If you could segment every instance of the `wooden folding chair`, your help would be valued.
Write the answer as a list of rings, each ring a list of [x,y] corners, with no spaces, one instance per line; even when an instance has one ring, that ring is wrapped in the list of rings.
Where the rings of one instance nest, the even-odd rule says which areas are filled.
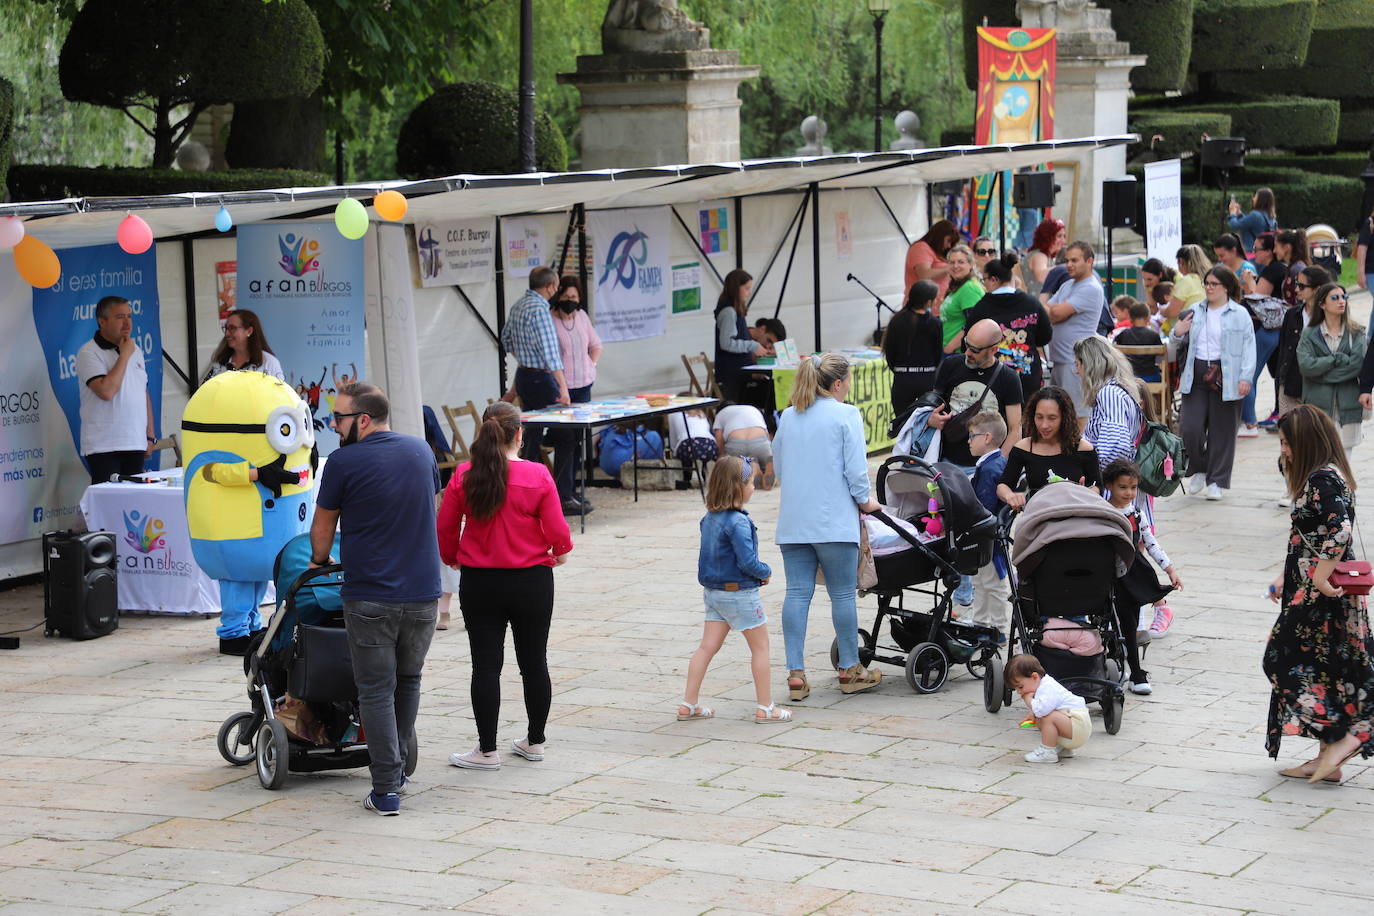
[[[692,395],[700,397],[711,397],[719,399],[724,399],[715,377],[713,364],[704,351],[695,356],[680,355],[688,376],[688,388]],[[701,379],[699,380],[697,372],[694,368],[694,364],[699,364]]]
[[[472,436],[474,442],[482,421],[481,414],[472,401],[468,400],[464,406],[456,408],[446,405],[441,407],[452,433],[452,453],[455,459],[455,466],[459,462],[472,460],[468,441],[461,432],[459,426],[459,418],[465,415],[471,417],[473,424]]]
[[[1144,383],[1154,404],[1156,418],[1165,425],[1173,427],[1173,392],[1169,369],[1169,363],[1166,345],[1130,345],[1113,344],[1126,357],[1153,356],[1160,370],[1160,381]]]
[[[157,452],[169,449],[173,451],[175,459],[174,467],[178,467],[182,466],[182,457],[176,436],[173,434],[155,441],[153,447],[154,452]]]

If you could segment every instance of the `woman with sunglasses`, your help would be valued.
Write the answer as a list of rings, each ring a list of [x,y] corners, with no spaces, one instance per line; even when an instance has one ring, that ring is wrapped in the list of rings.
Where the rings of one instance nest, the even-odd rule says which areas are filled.
[[[1287,311],[1280,332],[1280,341],[1278,349],[1277,406],[1271,422],[1261,423],[1276,430],[1276,422],[1279,416],[1301,403],[1303,390],[1302,375],[1297,363],[1297,349],[1311,313],[1312,300],[1316,291],[1332,281],[1327,269],[1317,266],[1311,266],[1301,271],[1295,287],[1298,304]]]
[[[1191,474],[1186,483],[1186,492],[1195,495],[1205,490],[1207,500],[1220,500],[1230,485],[1242,400],[1250,389],[1256,361],[1255,340],[1249,311],[1239,304],[1240,284],[1231,268],[1221,265],[1209,269],[1203,278],[1204,300],[1179,321],[1167,338],[1172,358],[1186,339],[1189,357],[1183,361],[1179,387],[1181,393],[1180,432],[1190,459]]]
[[[967,245],[957,244],[945,255],[949,270],[948,279],[948,290],[939,306],[938,314],[943,326],[943,351],[947,354],[958,353],[962,346],[965,327],[965,314],[983,298],[984,292],[974,266],[974,253]]]
[[[974,263],[975,269],[980,275],[988,262],[997,256],[997,250],[994,240],[985,235],[975,239],[971,246],[974,256]]]
[[[1332,283],[1323,286],[1314,293],[1308,326],[1303,332],[1297,350],[1297,364],[1303,378],[1303,401],[1324,411],[1340,426],[1341,440],[1348,459],[1360,440],[1363,414],[1358,377],[1364,359],[1367,343],[1363,328],[1350,320],[1347,291],[1342,285]]]
[[[1027,270],[1025,274],[1026,292],[1038,298],[1043,286],[1047,275],[1064,249],[1067,242],[1067,227],[1063,220],[1052,218],[1043,221],[1036,227],[1028,255]]]

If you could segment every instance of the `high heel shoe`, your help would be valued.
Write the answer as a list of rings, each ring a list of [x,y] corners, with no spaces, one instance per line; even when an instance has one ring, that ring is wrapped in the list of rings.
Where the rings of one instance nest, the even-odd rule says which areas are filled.
[[[1328,749],[1333,745],[1327,745],[1317,759],[1317,764],[1312,773],[1308,778],[1309,783],[1314,784],[1322,781],[1338,770],[1349,760],[1361,751],[1363,743],[1356,743],[1355,747],[1336,760],[1332,760],[1332,755],[1328,755]]]
[[[810,689],[805,670],[792,670],[788,672],[788,680],[787,685],[789,692],[789,702],[797,702],[806,699],[809,695]],[[795,680],[801,680],[801,685],[795,685],[791,683]]]

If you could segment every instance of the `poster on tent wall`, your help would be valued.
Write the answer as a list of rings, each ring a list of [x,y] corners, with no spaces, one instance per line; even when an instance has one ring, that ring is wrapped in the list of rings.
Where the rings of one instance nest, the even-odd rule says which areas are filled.
[[[542,226],[538,218],[532,217],[502,219],[502,233],[506,273],[509,278],[526,278],[533,269],[546,264],[543,251],[544,243]]]
[[[307,403],[314,418],[320,454],[327,455],[337,448],[338,438],[329,426],[337,388],[360,378],[365,362],[365,338],[364,241],[344,239],[329,222],[303,222],[240,225],[237,240],[237,306],[257,312],[263,326],[264,336],[281,363],[287,381]]]
[[[1172,264],[1174,255],[1183,244],[1181,206],[1181,161],[1176,159],[1145,164],[1144,190],[1145,196],[1147,252],[1148,257],[1161,259],[1165,264]]]
[[[1055,29],[994,28],[977,27],[978,71],[974,141],[977,145],[1036,142],[1053,138],[1057,40]],[[1004,220],[1008,242],[1017,235],[1021,224],[1016,210],[1010,206],[1012,173],[1006,171],[977,177],[974,181],[970,225],[970,235],[986,234],[996,238],[1002,230],[1001,224]],[[994,187],[994,178],[998,173],[1006,191],[1007,208],[1005,214],[998,211],[999,194]]]
[[[492,280],[495,264],[495,225],[492,219],[441,222],[417,222],[415,226],[415,240],[420,270],[421,286],[426,288],[486,282]]]
[[[595,321],[599,335],[606,342],[654,337],[664,333],[672,294],[670,270],[670,207],[595,211],[588,212],[589,228],[601,257],[595,275]]]

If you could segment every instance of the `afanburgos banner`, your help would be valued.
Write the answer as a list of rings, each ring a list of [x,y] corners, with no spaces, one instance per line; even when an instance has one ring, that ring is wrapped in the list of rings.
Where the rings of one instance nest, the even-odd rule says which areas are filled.
[[[593,211],[587,214],[589,228],[602,262],[596,267],[596,285],[592,302],[597,330],[602,340],[608,342],[654,337],[664,333],[672,294],[670,282],[670,207]]]
[[[0,315],[5,331],[0,337],[0,544],[37,538],[45,531],[70,527],[79,519],[79,501],[90,479],[79,454],[80,429],[79,384],[75,371],[76,351],[94,336],[97,328],[95,305],[103,296],[114,295],[129,299],[134,313],[133,336],[144,354],[155,418],[160,417],[162,365],[156,257],[153,249],[141,255],[128,255],[115,245],[60,250],[63,271],[58,283],[49,289],[32,289],[18,277],[11,257],[0,258]]]
[[[237,306],[257,313],[263,325],[264,337],[281,363],[286,379],[308,404],[314,418],[320,454],[330,454],[338,445],[337,435],[328,427],[338,387],[361,378],[365,357],[364,241],[344,239],[329,222],[248,224],[239,227],[237,241]]]

